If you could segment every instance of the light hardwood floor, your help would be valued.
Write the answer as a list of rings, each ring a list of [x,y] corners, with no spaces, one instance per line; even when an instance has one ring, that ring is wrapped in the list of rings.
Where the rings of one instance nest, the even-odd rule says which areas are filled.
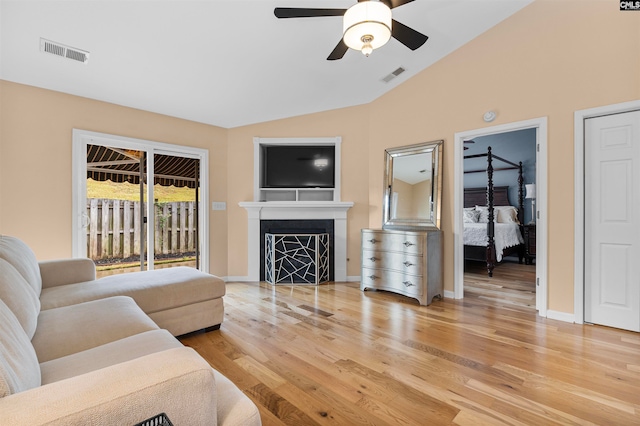
[[[415,300],[386,292],[360,291],[357,283],[336,283],[316,287],[260,285],[256,283],[228,283],[225,299],[225,319],[220,330],[183,337],[181,342],[194,348],[216,368],[238,385],[259,407],[264,425],[357,425],[447,425],[529,425],[576,424],[623,425],[640,424],[640,334],[602,327],[578,325],[540,318],[533,309],[495,301],[471,291],[464,300],[442,299],[427,307],[419,306]]]
[[[520,264],[516,261],[504,261],[497,265],[494,271],[493,277],[488,277],[485,264],[481,262],[465,261],[464,279],[465,297],[477,297],[488,301],[492,301],[498,306],[522,307],[531,309],[535,309],[536,305],[535,283],[536,275],[536,265]]]

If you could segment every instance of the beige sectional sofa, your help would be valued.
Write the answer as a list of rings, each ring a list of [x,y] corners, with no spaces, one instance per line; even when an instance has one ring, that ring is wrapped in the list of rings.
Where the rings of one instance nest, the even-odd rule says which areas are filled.
[[[0,424],[6,425],[134,425],[164,412],[174,425],[261,425],[258,409],[232,382],[215,370],[191,348],[184,347],[173,335],[219,325],[222,320],[222,297],[225,283],[215,277],[195,271],[160,271],[96,280],[92,262],[80,260],[37,263],[32,251],[20,241],[12,237],[0,236]],[[183,295],[178,276],[185,276]],[[207,312],[213,306],[215,314]]]

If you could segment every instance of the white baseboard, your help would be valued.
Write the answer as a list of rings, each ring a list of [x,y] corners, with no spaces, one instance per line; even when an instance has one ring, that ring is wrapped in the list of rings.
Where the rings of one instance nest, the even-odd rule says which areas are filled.
[[[455,293],[452,291],[444,290],[444,297],[447,298],[455,298]]]
[[[557,320],[565,322],[574,323],[575,321],[575,315],[570,313],[561,312],[559,311],[547,310],[547,315],[545,316],[549,319]]]
[[[361,276],[347,276],[346,282],[360,282],[361,280]]]

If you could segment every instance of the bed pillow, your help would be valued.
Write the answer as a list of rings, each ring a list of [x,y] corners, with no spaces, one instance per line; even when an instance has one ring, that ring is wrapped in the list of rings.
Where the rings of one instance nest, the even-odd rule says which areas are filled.
[[[517,213],[517,209],[512,206],[494,206],[494,223],[514,223],[518,224]],[[488,206],[476,206],[476,208],[480,213],[478,223],[488,223]]]
[[[464,209],[463,214],[463,222],[466,223],[477,223],[478,221],[480,212],[473,208],[471,209]]]
[[[497,223],[512,223],[519,224],[517,217],[517,209],[512,206],[501,206],[493,208],[498,212],[497,217]]]
[[[476,210],[479,212],[479,216],[478,223],[488,223],[489,212],[487,206],[476,206]],[[494,223],[498,222],[497,221],[497,211],[494,206]]]

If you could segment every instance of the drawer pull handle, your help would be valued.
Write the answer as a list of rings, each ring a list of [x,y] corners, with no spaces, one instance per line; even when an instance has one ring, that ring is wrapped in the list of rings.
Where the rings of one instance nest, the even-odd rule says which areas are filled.
[[[410,287],[415,285],[409,281],[404,281],[403,283],[406,287]]]
[[[407,261],[406,260],[403,264],[406,266],[404,267],[408,267],[413,266],[413,264]]]
[[[369,279],[374,280],[378,278],[374,275],[371,275],[367,278],[371,278]]]
[[[374,262],[378,259],[375,257],[371,257],[368,259],[372,262]]]
[[[369,240],[368,241],[372,244],[374,244],[378,241],[374,238],[373,238]]]
[[[408,241],[405,241],[404,244],[405,247],[409,247],[413,245],[416,245]]]

